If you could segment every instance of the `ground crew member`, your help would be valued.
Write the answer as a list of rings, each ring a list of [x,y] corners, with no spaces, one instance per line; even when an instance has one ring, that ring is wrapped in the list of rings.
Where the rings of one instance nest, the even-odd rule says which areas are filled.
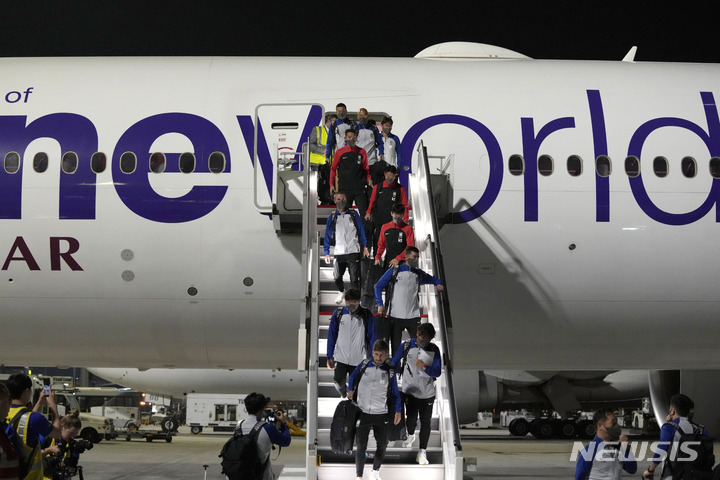
[[[320,165],[324,165],[327,161],[325,155],[332,124],[337,119],[337,115],[334,113],[327,113],[325,116],[325,121],[324,125],[320,125],[313,128],[309,138],[310,160],[311,167],[316,168]]]
[[[372,359],[360,363],[351,375],[348,384],[348,398],[356,401],[360,410],[359,422],[356,437],[356,476],[362,480],[369,433],[372,427],[376,443],[376,448],[370,480],[380,480],[379,469],[382,464],[386,451],[388,440],[389,421],[393,421],[396,426],[401,420],[401,411],[402,407],[395,374],[388,362],[389,352],[387,343],[380,339],[375,342],[373,346]],[[394,411],[394,416],[389,417],[388,411]]]
[[[47,394],[43,389],[33,411],[28,410],[26,406],[32,398],[32,381],[29,376],[19,373],[10,376],[7,381],[7,385],[11,399],[10,409],[6,417],[8,424],[12,425],[17,435],[21,451],[21,470],[27,472],[23,478],[27,480],[42,480],[44,476],[41,447],[38,436],[50,437],[58,439],[61,437],[60,427],[60,416],[58,412],[54,394],[51,389]],[[47,402],[48,407],[54,415],[54,420],[51,424],[39,410],[42,402]]]

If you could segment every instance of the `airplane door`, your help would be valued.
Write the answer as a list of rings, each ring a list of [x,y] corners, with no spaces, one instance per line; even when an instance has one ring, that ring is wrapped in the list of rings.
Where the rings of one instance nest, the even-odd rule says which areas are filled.
[[[256,107],[254,120],[255,130],[253,151],[255,206],[262,213],[272,213],[276,198],[278,172],[290,170],[302,170],[303,159],[298,154],[310,136],[313,127],[321,124],[324,113],[324,106],[317,104],[261,104]]]

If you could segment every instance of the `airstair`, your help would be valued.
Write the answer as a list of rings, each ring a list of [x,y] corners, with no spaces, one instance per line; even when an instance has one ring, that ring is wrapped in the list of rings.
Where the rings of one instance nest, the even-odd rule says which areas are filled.
[[[330,447],[330,428],[334,411],[340,400],[333,383],[333,372],[326,367],[326,344],[330,317],[337,306],[334,302],[337,293],[332,276],[332,264],[325,265],[322,245],[326,220],[332,209],[317,205],[316,173],[303,168],[301,183],[304,187],[302,200],[303,284],[306,292],[302,308],[299,336],[298,369],[308,372],[306,479],[318,480],[355,477],[354,455],[333,454]],[[430,465],[420,466],[415,461],[418,445],[417,439],[412,449],[403,448],[400,441],[389,443],[381,471],[382,480],[401,480],[417,474],[424,479],[461,480],[463,462],[452,381],[452,359],[449,335],[450,318],[447,290],[436,294],[434,287],[424,286],[421,292],[421,303],[424,315],[435,327],[437,334],[435,340],[443,356],[442,374],[436,383],[436,403],[433,410],[432,431],[427,451]],[[438,180],[430,176],[426,151],[422,143],[418,151],[418,170],[410,176],[410,188],[416,243],[420,251],[420,268],[442,279],[444,275],[438,235],[437,209],[432,187]],[[370,454],[376,449],[371,433],[367,449]],[[366,478],[372,469],[372,456],[367,461],[365,471]],[[415,434],[419,434],[419,421]]]

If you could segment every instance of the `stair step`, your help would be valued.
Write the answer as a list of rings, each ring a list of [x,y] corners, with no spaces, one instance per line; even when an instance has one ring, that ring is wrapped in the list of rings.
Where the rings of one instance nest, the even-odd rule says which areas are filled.
[[[318,417],[317,424],[318,429],[330,429],[332,422],[332,417]],[[439,420],[437,417],[433,417],[431,421],[431,431],[439,434]],[[418,419],[416,434],[419,433],[419,421]],[[336,397],[339,398],[339,396],[333,387],[334,392]],[[415,446],[416,448],[418,444],[418,440],[416,440]]]
[[[444,472],[442,464],[432,464],[422,466],[414,464],[392,464],[386,456],[386,460],[380,470],[380,475],[383,480],[406,480],[409,478],[420,478],[423,480],[443,480]],[[324,463],[318,469],[317,480],[324,480],[351,479],[355,478],[355,469],[354,464]],[[365,465],[365,478],[369,478],[369,472],[372,468],[372,463],[370,462]]]
[[[322,429],[318,428],[317,434],[318,446],[319,449],[330,449],[330,428]],[[441,445],[442,445],[440,433],[436,430],[431,432],[428,444],[428,450],[437,449],[441,449]],[[388,443],[388,451],[408,451],[411,449],[406,449],[402,447],[402,440],[391,442]],[[374,450],[375,446],[375,441],[371,433],[368,442],[368,450]],[[419,441],[417,438],[414,446],[417,447]]]

